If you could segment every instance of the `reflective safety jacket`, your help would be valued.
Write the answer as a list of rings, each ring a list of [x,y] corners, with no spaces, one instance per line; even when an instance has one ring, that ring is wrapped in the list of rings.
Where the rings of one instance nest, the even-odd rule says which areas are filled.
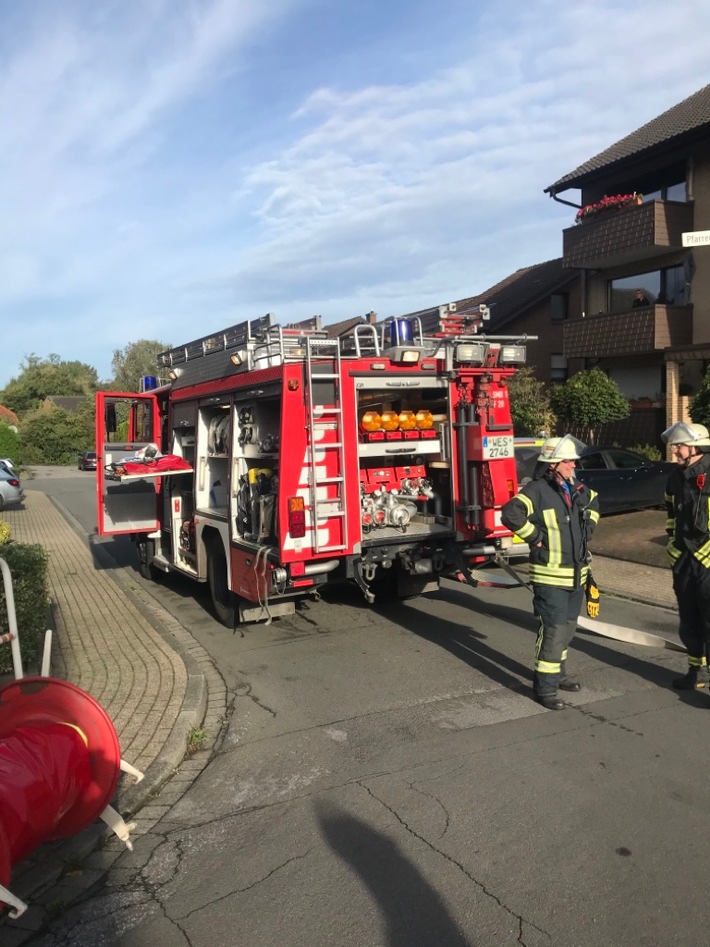
[[[529,576],[532,583],[567,588],[575,588],[585,583],[588,571],[587,560],[587,544],[599,519],[598,495],[595,491],[581,483],[570,484],[570,493],[562,486],[551,472],[547,471],[539,478],[530,481],[502,507],[502,522],[530,547]]]
[[[667,510],[666,531],[669,536],[667,549],[672,565],[676,564],[683,553],[689,553],[705,567],[710,569],[710,452],[705,452],[696,462],[686,467],[679,466],[670,476],[666,488],[666,506]]]

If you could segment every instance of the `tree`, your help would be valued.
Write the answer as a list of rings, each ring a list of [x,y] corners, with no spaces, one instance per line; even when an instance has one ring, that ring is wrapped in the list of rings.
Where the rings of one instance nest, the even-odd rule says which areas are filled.
[[[617,384],[597,367],[574,375],[563,384],[554,387],[551,393],[552,407],[560,420],[578,429],[582,438],[592,444],[597,441],[600,425],[628,417],[630,410],[629,402],[620,391]]]
[[[140,386],[140,379],[145,376],[158,375],[157,355],[171,348],[170,344],[163,343],[156,340],[149,340],[141,339],[128,345],[123,349],[114,350],[112,361],[112,369],[114,374],[113,383],[114,390],[127,392],[138,391]]]
[[[542,430],[550,434],[554,427],[555,419],[551,406],[549,393],[546,389],[544,383],[535,378],[532,368],[524,366],[508,381],[508,386],[514,431],[517,436],[538,436]]]
[[[14,464],[18,465],[20,460],[20,450],[19,437],[14,426],[9,425],[0,420],[0,457],[5,458],[9,458]]]
[[[710,369],[705,375],[702,384],[701,389],[693,399],[690,406],[690,416],[693,422],[702,424],[706,426],[710,426]]]
[[[88,406],[85,411],[73,414],[58,408],[39,409],[27,415],[23,420],[20,434],[21,442],[22,463],[26,465],[37,464],[48,464],[67,465],[76,463],[77,455],[87,449],[93,449],[94,436],[91,410]]]
[[[52,353],[47,358],[43,359],[33,354],[27,357],[21,366],[21,372],[17,377],[13,377],[0,393],[0,401],[22,418],[24,414],[37,408],[47,396],[84,396],[91,397],[98,387],[98,378],[96,369],[89,365],[78,361],[64,361],[56,354]]]

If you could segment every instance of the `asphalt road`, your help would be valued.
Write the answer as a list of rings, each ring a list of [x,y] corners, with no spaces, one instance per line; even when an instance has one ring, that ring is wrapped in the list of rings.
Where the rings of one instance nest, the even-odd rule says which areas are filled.
[[[121,856],[102,891],[56,920],[51,933],[37,938],[42,947],[116,945],[295,947],[427,947],[515,945],[563,947],[707,945],[706,905],[694,892],[706,869],[705,828],[710,792],[697,752],[705,743],[710,698],[705,694],[679,694],[668,685],[684,656],[577,635],[569,668],[585,685],[563,713],[546,712],[528,697],[535,630],[526,591],[473,590],[450,583],[437,595],[373,610],[354,589],[333,593],[289,619],[231,634],[215,622],[195,589],[172,580],[150,586],[154,594],[210,652],[230,691],[230,719],[225,738],[202,776],[133,852]],[[71,473],[26,484],[55,494],[90,531],[93,522],[92,475]],[[614,617],[621,623],[672,636],[676,621],[669,611],[619,600]],[[127,561],[125,544],[111,544],[121,564]]]

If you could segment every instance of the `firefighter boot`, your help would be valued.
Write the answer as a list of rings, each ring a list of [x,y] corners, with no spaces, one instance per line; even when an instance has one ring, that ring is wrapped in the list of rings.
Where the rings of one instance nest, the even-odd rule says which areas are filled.
[[[703,689],[708,686],[708,673],[706,667],[690,666],[686,674],[672,680],[672,686],[677,689],[684,690],[690,690]]]
[[[564,659],[561,663],[561,678],[559,681],[558,686],[560,690],[571,693],[578,693],[581,689],[581,684],[578,682],[566,676],[566,662]]]
[[[554,693],[548,694],[535,694],[535,700],[548,710],[561,710],[565,708],[564,702]]]
[[[579,682],[569,678],[565,678],[560,681],[558,685],[559,689],[568,692],[573,692],[575,693],[581,691],[581,685]]]

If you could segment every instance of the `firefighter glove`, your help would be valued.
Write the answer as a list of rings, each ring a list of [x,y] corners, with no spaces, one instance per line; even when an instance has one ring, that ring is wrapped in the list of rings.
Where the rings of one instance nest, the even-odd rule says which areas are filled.
[[[600,594],[599,589],[590,570],[588,574],[585,590],[587,610],[587,613],[590,618],[598,618],[600,609]]]

